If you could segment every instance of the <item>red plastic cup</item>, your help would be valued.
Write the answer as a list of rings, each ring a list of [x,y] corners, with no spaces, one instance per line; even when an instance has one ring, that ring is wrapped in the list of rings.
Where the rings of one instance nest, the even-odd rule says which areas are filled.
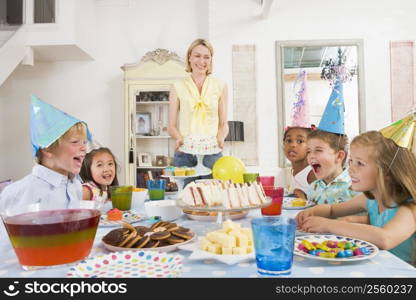
[[[265,192],[266,196],[268,196],[272,198],[272,203],[268,206],[260,209],[263,216],[273,216],[280,215],[282,210],[283,193],[284,189],[282,187],[264,186],[263,188]]]
[[[257,178],[257,182],[262,184],[263,187],[270,186],[274,186],[275,177],[273,176],[260,176],[258,177]]]

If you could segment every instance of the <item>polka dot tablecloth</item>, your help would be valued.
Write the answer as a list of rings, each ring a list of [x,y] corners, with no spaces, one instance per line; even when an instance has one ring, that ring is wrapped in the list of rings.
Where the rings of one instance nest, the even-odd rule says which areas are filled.
[[[167,278],[179,276],[182,270],[182,260],[181,256],[149,251],[139,251],[135,252],[131,251],[125,251],[123,252],[116,252],[104,255],[99,255],[83,261],[73,267],[71,267],[67,275],[69,277],[93,278],[102,277],[110,278],[133,277],[163,277]]]
[[[357,278],[366,277],[382,277],[386,278],[401,277],[409,277],[416,278],[416,269],[389,252],[381,249],[378,255],[367,260],[344,262],[315,260],[295,255],[292,270],[290,277],[304,277],[308,278],[325,277],[353,277]],[[102,237],[114,228],[99,228],[96,235],[95,242],[90,254],[91,262],[87,258],[85,263],[78,263],[72,266],[62,266],[38,270],[24,271],[20,266],[2,223],[0,227],[0,269],[0,277],[48,277],[53,278],[66,277],[70,273],[70,268],[76,268],[80,266],[92,268],[87,272],[83,273],[79,269],[76,274],[72,269],[73,277],[83,275],[92,276],[91,271],[103,272],[98,270],[104,265],[104,260],[114,254],[106,249],[101,242]],[[230,265],[211,259],[197,260],[188,260],[191,252],[183,250],[169,252],[169,257],[177,255],[181,256],[181,264],[177,263],[177,266],[172,270],[178,270],[177,274],[171,276],[208,278],[211,277],[236,277],[241,278],[258,277],[255,260],[248,261]],[[179,225],[190,228],[199,236],[205,236],[208,231],[219,229],[219,225],[214,222],[200,222],[183,217],[175,221]],[[118,258],[113,261],[121,260],[128,269],[114,263],[112,270],[112,277],[116,277],[117,270],[124,270],[119,272],[132,272],[123,276],[130,277],[137,276],[138,264],[143,260],[133,255],[129,258]],[[251,211],[246,218],[236,221],[246,227],[250,227],[250,218],[260,216],[260,210]],[[299,211],[293,210],[282,210],[285,215],[293,216]],[[141,225],[148,226],[147,221],[139,221],[136,226]],[[94,265],[93,263],[100,264],[100,268]],[[136,255],[145,251],[138,251]],[[151,274],[146,276],[155,277]],[[137,258],[137,262],[132,261]],[[122,253],[126,255],[127,251]]]

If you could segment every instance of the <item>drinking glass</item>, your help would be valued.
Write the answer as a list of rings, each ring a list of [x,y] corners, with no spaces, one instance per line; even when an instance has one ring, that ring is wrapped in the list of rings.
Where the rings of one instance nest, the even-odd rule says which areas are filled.
[[[154,180],[148,180],[147,182],[147,186],[150,200],[160,200],[164,199],[165,195],[166,181],[165,179],[158,179]]]
[[[260,176],[257,178],[257,182],[262,184],[263,188],[265,186],[274,186],[275,177],[273,176]]]
[[[132,196],[133,186],[110,186],[110,195],[112,203],[113,208],[116,208],[123,211],[132,209],[131,208]]]
[[[243,175],[243,179],[244,183],[248,183],[256,181],[259,176],[259,173],[244,173]]]
[[[280,215],[282,210],[282,206],[284,189],[281,187],[265,186],[263,188],[265,192],[266,196],[267,196],[271,197],[272,201],[272,202],[269,206],[261,208],[261,211],[262,215],[267,216],[273,216]]]
[[[295,219],[283,216],[279,216],[273,217],[256,218],[251,220],[251,224],[253,231],[253,237],[255,254],[258,273],[262,276],[286,276],[290,274],[293,262],[294,243],[296,227],[296,223]]]

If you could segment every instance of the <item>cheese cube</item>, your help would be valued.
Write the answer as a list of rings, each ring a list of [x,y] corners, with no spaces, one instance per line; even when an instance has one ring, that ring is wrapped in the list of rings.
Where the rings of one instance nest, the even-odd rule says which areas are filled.
[[[222,254],[225,255],[232,255],[233,253],[233,248],[229,247],[222,247]]]
[[[216,242],[215,237],[217,233],[227,234],[226,233],[226,232],[219,230],[215,231],[214,231],[207,233],[206,237],[209,241],[213,243]]]
[[[207,234],[207,236],[208,240],[214,243],[217,243],[224,247],[235,247],[236,245],[236,238],[233,236],[228,235],[224,233],[218,232],[211,232]]]
[[[253,240],[249,239],[248,242],[248,246],[253,246]]]
[[[231,230],[227,233],[230,235],[237,237],[239,235],[241,235],[241,229],[239,228],[235,228]]]
[[[212,244],[209,240],[204,237],[203,237],[200,242],[200,249],[206,251],[207,251],[208,247]]]
[[[247,253],[252,253],[253,251],[253,246],[248,246],[247,249]]]
[[[231,250],[233,250],[233,254],[238,255],[243,255],[247,254],[247,248],[241,247],[235,247]]]
[[[242,233],[243,233],[250,239],[248,240],[252,240],[252,232],[251,228],[241,228]]]
[[[218,244],[210,244],[207,249],[207,251],[215,254],[221,254],[221,246]]]
[[[235,223],[230,220],[227,220],[223,222],[223,229],[224,229],[228,232],[234,229],[240,228],[241,226],[239,223]]]
[[[248,246],[248,237],[246,235],[240,234],[236,236],[236,241],[237,247],[244,247],[244,248]]]

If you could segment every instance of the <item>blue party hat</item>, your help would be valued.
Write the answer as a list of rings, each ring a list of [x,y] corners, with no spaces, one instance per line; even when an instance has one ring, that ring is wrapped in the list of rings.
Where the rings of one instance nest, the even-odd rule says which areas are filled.
[[[344,105],[343,88],[342,82],[338,78],[332,91],[327,104],[318,127],[320,130],[337,134],[345,134],[344,125],[344,115],[345,109]]]
[[[35,156],[39,149],[46,148],[57,140],[75,124],[81,122],[79,119],[75,118],[32,95],[31,100],[31,133],[32,155]],[[88,141],[92,141],[92,137],[85,122],[82,122],[86,125],[87,137]]]

